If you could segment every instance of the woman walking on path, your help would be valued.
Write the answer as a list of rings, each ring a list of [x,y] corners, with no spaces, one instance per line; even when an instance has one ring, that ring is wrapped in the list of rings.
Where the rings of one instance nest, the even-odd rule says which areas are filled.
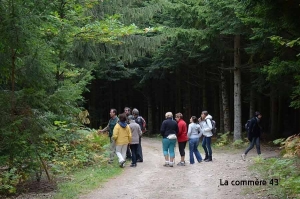
[[[212,121],[212,116],[207,113],[209,112],[205,111],[202,111],[201,117],[201,121],[204,121],[200,123],[200,127],[203,133],[204,138],[203,136],[202,146],[205,152],[205,157],[204,161],[207,162],[212,161],[212,155],[211,142],[212,130],[212,124],[211,119]]]
[[[131,130],[132,138],[131,143],[130,141],[130,146],[132,158],[132,162],[130,166],[132,167],[136,167],[137,157],[137,152],[139,144],[139,139],[142,135],[142,132],[140,126],[135,121],[134,116],[130,115],[129,117],[128,115],[129,126]]]
[[[179,148],[179,152],[181,156],[181,161],[176,165],[181,166],[185,166],[185,150],[186,144],[188,140],[187,133],[187,126],[184,120],[183,119],[183,115],[181,113],[177,113],[175,116],[175,120],[177,121],[178,127],[178,132],[177,137]]]
[[[114,128],[112,137],[115,141],[116,145],[116,153],[118,157],[119,161],[120,167],[124,167],[125,165],[126,153],[128,144],[131,142],[131,138],[132,138],[130,127],[127,125],[126,120],[126,116],[124,113],[119,115],[119,121]]]
[[[190,119],[190,122],[188,130],[189,145],[190,157],[190,164],[194,164],[195,163],[194,158],[194,153],[196,157],[196,158],[199,163],[202,161],[202,158],[200,153],[198,149],[199,143],[200,142],[199,139],[200,138],[202,134],[200,131],[200,126],[201,125],[197,124],[197,118],[196,116],[192,116]]]
[[[175,154],[174,150],[176,143],[176,138],[174,139],[169,139],[168,136],[174,134],[177,136],[178,132],[178,127],[177,122],[174,121],[172,112],[168,112],[165,114],[166,120],[163,121],[160,131],[163,138],[162,141],[163,149],[163,153],[165,158],[165,162],[164,166],[168,166],[173,167],[174,163]]]

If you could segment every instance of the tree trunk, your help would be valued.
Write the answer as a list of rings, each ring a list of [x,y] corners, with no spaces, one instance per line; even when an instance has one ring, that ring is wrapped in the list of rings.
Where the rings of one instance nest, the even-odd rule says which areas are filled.
[[[11,46],[11,58],[12,64],[11,62],[12,66],[11,64],[12,67],[11,72],[11,113],[12,121],[14,120],[15,104],[15,66],[16,54],[16,50],[14,50]]]
[[[271,101],[270,105],[271,105],[270,109],[271,125],[271,138],[274,139],[277,137],[278,127],[277,121],[278,122],[277,118],[278,112],[278,100],[276,92],[276,90],[272,84],[271,89],[271,96],[270,94]]]
[[[191,93],[190,84],[187,84],[186,96],[184,102],[185,100],[185,111],[183,115],[186,117],[186,116],[189,117],[191,116]],[[187,81],[189,82],[190,80],[189,69],[187,72]]]
[[[278,98],[278,107],[277,122],[278,126],[277,127],[278,130],[277,131],[276,138],[279,138],[283,136],[284,129],[283,126],[284,117],[283,119],[284,114],[283,107],[283,98],[284,97],[280,96]],[[290,125],[293,126],[294,126],[292,121],[291,119]]]
[[[205,67],[203,67],[202,76],[202,100],[203,98],[202,103],[203,103],[202,106],[202,111],[207,110],[205,111],[209,111],[206,109],[208,108],[207,106],[207,102],[206,87],[206,71]]]
[[[221,88],[222,106],[223,117],[224,128],[222,132],[224,132],[225,133],[230,131],[230,126],[231,126],[230,122],[230,118],[229,111],[230,111],[229,106],[228,96],[227,87],[226,79],[224,75],[224,71],[222,70],[220,71],[221,81]],[[222,65],[222,69],[224,66],[224,58],[223,56]]]
[[[222,93],[222,83],[220,83],[219,88],[219,108],[220,106],[219,111],[220,116],[219,125],[219,133],[224,133],[224,113],[223,108]]]
[[[249,118],[252,118],[256,110],[255,107],[256,98],[255,95],[255,91],[253,87],[252,88],[252,83],[254,80],[254,74],[252,73],[250,73],[250,85],[251,83],[250,90],[250,101],[249,114]],[[252,66],[253,68],[253,65]]]
[[[249,118],[252,118],[255,112],[255,91],[252,87],[250,90],[250,101],[249,114]]]
[[[148,113],[147,118],[148,116],[147,120],[149,120],[145,122],[147,122],[147,132],[148,134],[152,134],[153,132],[153,123],[152,118],[153,120],[152,109],[152,103],[151,94],[147,96],[147,105],[148,111],[147,111]]]
[[[242,139],[241,138],[241,133],[242,129],[241,120],[242,115],[241,110],[241,71],[240,64],[241,66],[240,47],[240,35],[235,35],[234,40],[234,141]]]
[[[213,94],[214,106],[214,116],[213,114],[215,121],[216,121],[218,126],[219,126],[220,122],[220,117],[219,119],[220,114],[218,113],[220,113],[219,98],[219,89],[218,89],[219,87],[214,86],[213,84],[212,87],[214,94],[213,92],[214,96]],[[218,133],[220,132],[219,128],[221,127],[218,127],[217,131]]]
[[[181,97],[182,99],[181,92],[181,80],[180,67],[178,67],[176,71],[176,78],[175,83],[176,81],[176,95],[175,93],[176,99],[176,104],[175,108],[176,106],[176,111],[181,111],[182,107]]]

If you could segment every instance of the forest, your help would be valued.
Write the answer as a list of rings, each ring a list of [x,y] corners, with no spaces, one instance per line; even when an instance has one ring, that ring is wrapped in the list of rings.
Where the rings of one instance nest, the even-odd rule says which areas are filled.
[[[192,115],[199,117],[202,110],[207,110],[213,117],[217,124],[218,136],[231,131],[233,141],[244,140],[244,123],[258,111],[263,115],[262,121],[265,141],[288,137],[300,133],[300,6],[298,1],[290,0],[120,0],[0,0],[0,172],[0,193],[15,193],[18,185],[34,174],[38,180],[44,171],[50,182],[55,174],[71,171],[72,167],[83,167],[94,163],[103,157],[97,152],[104,150],[107,139],[102,135],[95,134],[96,129],[103,128],[108,124],[110,108],[116,108],[119,113],[123,113],[124,107],[137,108],[147,122],[147,135],[152,136],[158,134],[165,112],[182,113],[187,123]]]

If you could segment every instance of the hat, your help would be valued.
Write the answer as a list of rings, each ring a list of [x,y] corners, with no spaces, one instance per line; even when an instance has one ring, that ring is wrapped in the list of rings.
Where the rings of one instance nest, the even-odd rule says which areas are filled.
[[[133,115],[129,115],[128,118],[129,121],[135,120]]]

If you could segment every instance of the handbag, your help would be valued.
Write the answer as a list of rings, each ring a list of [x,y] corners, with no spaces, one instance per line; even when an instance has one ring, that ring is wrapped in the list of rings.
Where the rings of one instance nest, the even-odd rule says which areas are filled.
[[[166,137],[169,139],[177,139],[177,138],[176,134],[170,134]]]

